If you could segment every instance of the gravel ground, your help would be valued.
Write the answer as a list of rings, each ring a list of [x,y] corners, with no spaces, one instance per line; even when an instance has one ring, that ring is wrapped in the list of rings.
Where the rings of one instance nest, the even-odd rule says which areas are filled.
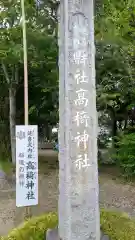
[[[100,173],[100,205],[101,207],[113,209],[119,211],[124,211],[130,215],[135,217],[135,189],[134,185],[126,184],[120,182],[112,179],[111,175],[104,173]],[[39,178],[39,205],[32,208],[32,214],[36,216],[50,211],[57,211],[58,187],[58,170],[53,166],[48,168],[44,166],[44,173],[40,171]],[[23,221],[24,217],[24,208],[16,208],[15,203],[15,187],[12,182],[12,186],[7,184],[7,187],[4,188],[4,190],[0,189],[0,235],[5,235],[13,228],[19,225]]]

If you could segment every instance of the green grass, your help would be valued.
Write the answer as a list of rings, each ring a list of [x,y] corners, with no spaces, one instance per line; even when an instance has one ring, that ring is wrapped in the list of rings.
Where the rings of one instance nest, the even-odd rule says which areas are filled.
[[[5,160],[0,160],[0,169],[4,171],[4,172],[8,174],[12,173],[12,172],[14,168],[13,164],[10,162],[6,160],[4,161]]]
[[[41,240],[45,239],[45,235],[48,228],[52,228],[56,227],[58,223],[57,214],[55,213],[50,213],[39,217],[35,217],[30,220],[26,222],[21,226],[20,227],[13,230],[11,232],[7,237],[1,237],[1,240]],[[128,214],[124,214],[113,212],[107,211],[102,209],[101,212],[101,226],[103,231],[109,236],[111,240],[135,240],[135,220],[131,220],[127,215]]]
[[[135,221],[134,219],[130,219],[127,214],[123,213],[123,214],[115,212],[113,212],[102,210],[101,213],[101,225],[104,232],[110,236],[111,240],[135,240]]]
[[[53,228],[57,225],[58,221],[56,213],[49,213],[51,214],[46,214],[42,216],[33,218],[32,219],[27,221],[21,226],[20,227],[13,230],[11,232],[7,237],[1,237],[1,239],[0,240],[39,240],[39,239],[43,240],[46,232],[48,228]]]

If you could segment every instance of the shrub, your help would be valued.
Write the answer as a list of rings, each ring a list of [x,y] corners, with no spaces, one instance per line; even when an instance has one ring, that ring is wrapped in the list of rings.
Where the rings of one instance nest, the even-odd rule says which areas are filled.
[[[135,175],[135,133],[129,133],[131,134],[126,134],[120,137],[118,143],[117,143],[118,145],[116,158],[116,162],[121,169],[123,173],[124,176],[129,177],[134,177]]]
[[[2,237],[1,240],[43,240],[45,236],[46,231],[48,228],[52,228],[56,227],[58,222],[57,216],[55,213],[51,213],[42,216],[33,218],[30,220],[26,222],[21,226],[19,228],[15,229],[6,237]],[[110,236],[111,240],[135,240],[135,221],[130,219],[127,215],[119,213],[110,212],[110,211],[101,210],[101,225],[104,232]]]
[[[57,214],[55,213],[50,213],[42,216],[37,217],[33,217],[33,218],[27,221],[21,226],[11,231],[11,233],[6,237],[2,237],[1,240],[43,240],[46,232],[48,228],[54,228],[57,224],[58,223]]]
[[[128,216],[127,214],[123,213],[123,214],[121,213],[109,211],[106,211],[102,210],[101,213],[101,225],[104,232],[109,236],[110,236],[111,240],[135,240],[135,220],[131,220]]]

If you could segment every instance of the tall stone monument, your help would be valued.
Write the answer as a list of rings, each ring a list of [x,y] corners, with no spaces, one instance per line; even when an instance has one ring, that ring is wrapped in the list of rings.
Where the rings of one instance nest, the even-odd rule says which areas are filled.
[[[59,142],[60,146],[59,160],[60,164],[59,177],[59,234],[61,239],[66,240],[100,240],[100,234],[99,211],[98,190],[97,149],[97,121],[96,102],[95,79],[95,54],[94,37],[93,0],[62,0],[60,6],[59,41],[59,52],[60,60],[59,64],[60,70],[60,132]]]
[[[95,78],[95,56],[94,35],[93,0],[61,0],[59,12],[59,90],[59,111],[60,115],[59,130],[59,238],[62,240],[100,240],[100,231],[99,202],[98,197],[99,193],[98,180],[97,157],[97,122],[96,101]]]

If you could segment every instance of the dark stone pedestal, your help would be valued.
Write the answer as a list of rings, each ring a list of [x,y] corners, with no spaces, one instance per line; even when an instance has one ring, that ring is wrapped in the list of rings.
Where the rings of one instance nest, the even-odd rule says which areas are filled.
[[[58,228],[54,228],[56,229],[49,229],[47,230],[45,240],[61,240],[59,237],[58,232]],[[100,240],[110,240],[110,238],[106,235],[102,232],[104,231],[101,231],[101,236]]]

